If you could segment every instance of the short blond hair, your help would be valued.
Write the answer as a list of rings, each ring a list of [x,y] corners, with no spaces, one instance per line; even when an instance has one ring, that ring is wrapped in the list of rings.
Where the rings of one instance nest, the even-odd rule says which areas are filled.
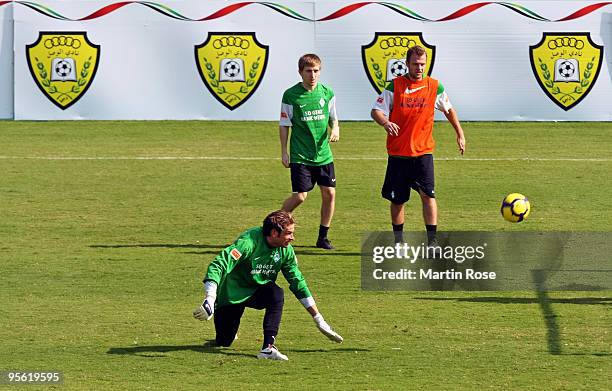
[[[427,54],[425,48],[419,45],[416,45],[409,48],[406,55],[406,60],[408,64],[412,55],[417,55],[415,56],[420,57]]]
[[[300,72],[307,66],[320,66],[321,64],[321,59],[315,54],[309,53],[311,54],[306,54],[300,57],[299,61],[298,62],[298,68]]]

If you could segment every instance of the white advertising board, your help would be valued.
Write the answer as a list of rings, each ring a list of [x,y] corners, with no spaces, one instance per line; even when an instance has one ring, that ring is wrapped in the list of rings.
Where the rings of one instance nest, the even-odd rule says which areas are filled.
[[[429,74],[442,82],[462,120],[531,120],[612,121],[612,88],[610,44],[612,37],[612,4],[590,1],[524,1],[520,4],[443,1],[427,1],[370,3],[345,1],[286,1],[281,3],[212,1],[119,2],[107,1],[45,1],[40,3],[0,1],[0,80],[2,84],[0,117],[20,119],[175,119],[278,120],[282,91],[299,81],[296,61],[303,53],[316,52],[323,60],[321,81],[335,90],[341,120],[368,120],[371,106],[382,86],[403,71],[401,61],[408,47],[418,43],[429,49]]]

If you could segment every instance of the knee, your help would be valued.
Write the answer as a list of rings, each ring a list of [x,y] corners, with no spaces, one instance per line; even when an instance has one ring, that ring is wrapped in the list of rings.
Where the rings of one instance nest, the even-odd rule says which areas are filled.
[[[390,206],[391,211],[397,213],[402,212],[404,207],[404,203],[399,204],[397,203],[392,202],[391,201]]]
[[[335,199],[335,188],[331,187],[321,187],[321,193],[323,200],[329,202],[333,202]]]
[[[274,284],[272,287],[271,292],[271,301],[273,304],[282,306],[284,303],[284,290],[280,287],[278,285]]]
[[[435,207],[436,205],[436,199],[425,194],[423,195],[422,196],[422,200],[423,204],[429,207]]]
[[[294,200],[299,204],[303,203],[306,199],[308,194],[307,192],[301,192],[297,193],[294,193]]]

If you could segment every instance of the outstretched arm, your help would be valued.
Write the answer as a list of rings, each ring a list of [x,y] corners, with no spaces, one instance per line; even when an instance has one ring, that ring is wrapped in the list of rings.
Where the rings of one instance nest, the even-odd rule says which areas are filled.
[[[289,284],[289,288],[302,304],[312,317],[320,332],[333,341],[339,343],[343,341],[342,337],[334,331],[324,319],[318,308],[312,295],[309,290],[305,280],[297,265],[297,260],[294,254],[288,261],[283,263],[281,270],[285,278]]]
[[[342,343],[344,338],[334,331],[331,327],[325,320],[319,310],[312,297],[308,297],[300,300],[312,317],[320,332],[332,341],[338,343]]]
[[[463,156],[466,146],[466,142],[463,129],[460,123],[456,112],[454,108],[450,108],[447,112],[443,111],[444,114],[453,127],[456,133],[456,138],[457,144],[460,152]]]

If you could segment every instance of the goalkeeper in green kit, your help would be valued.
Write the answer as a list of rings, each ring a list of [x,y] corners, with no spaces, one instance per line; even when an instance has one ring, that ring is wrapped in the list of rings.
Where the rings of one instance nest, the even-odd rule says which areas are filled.
[[[216,332],[216,345],[228,347],[233,342],[239,327],[241,318],[246,307],[265,311],[263,322],[263,346],[256,358],[288,361],[287,356],[281,353],[274,344],[279,328],[284,302],[284,291],[275,282],[280,271],[289,283],[290,290],[312,316],[319,330],[332,341],[341,343],[344,339],[330,328],[319,311],[305,281],[298,267],[296,255],[290,243],[294,238],[295,223],[290,213],[283,211],[271,212],[264,220],[262,227],[252,228],[242,233],[233,244],[223,250],[209,265],[204,281],[205,293],[206,297],[201,305],[193,311],[193,316],[199,320],[210,320],[213,316]]]

